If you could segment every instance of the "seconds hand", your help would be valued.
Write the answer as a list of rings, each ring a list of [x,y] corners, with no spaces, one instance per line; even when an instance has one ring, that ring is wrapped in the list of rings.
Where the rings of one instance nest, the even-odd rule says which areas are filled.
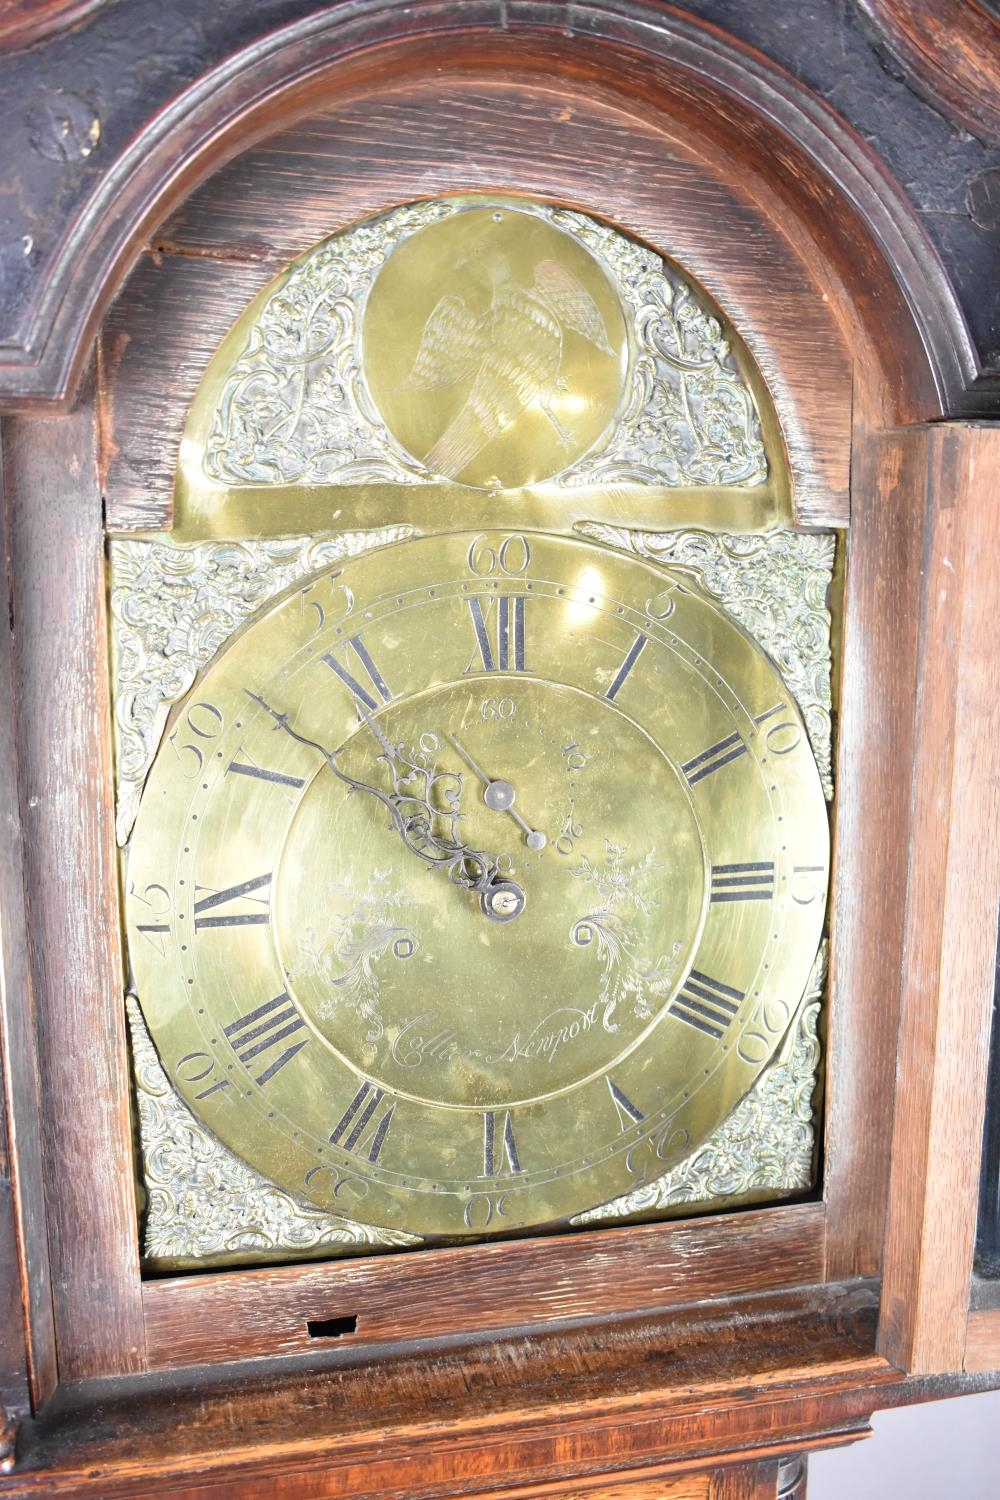
[[[504,780],[492,780],[463,747],[453,735],[449,734],[445,737],[485,785],[483,800],[491,810],[508,813],[525,833],[528,848],[535,852],[542,850],[547,844],[547,836],[542,830],[533,830],[514,807],[516,792],[512,784]]]

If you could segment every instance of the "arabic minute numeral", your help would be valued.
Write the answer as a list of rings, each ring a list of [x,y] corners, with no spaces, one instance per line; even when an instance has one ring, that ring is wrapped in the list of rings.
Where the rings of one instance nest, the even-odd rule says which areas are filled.
[[[387,1097],[385,1091],[365,1081],[359,1088],[329,1138],[331,1144],[339,1146],[348,1153],[363,1156],[372,1164],[377,1163],[391,1124],[395,1108],[395,1100],[383,1108],[383,1102]]]
[[[824,895],[826,870],[825,866],[794,866],[792,873],[791,898],[796,904],[802,906],[810,905]]]
[[[181,722],[167,735],[167,743],[184,768],[183,774],[190,780],[201,773],[206,758],[204,744],[215,740],[221,733],[224,727],[224,716],[215,705],[202,701],[193,704],[184,714]]]
[[[497,548],[489,544],[484,535],[477,536],[471,544],[468,555],[468,565],[471,572],[479,577],[486,577],[499,572],[510,577],[524,576],[530,564],[531,552],[527,539],[521,533],[506,536]]]
[[[146,885],[141,894],[132,883],[129,888],[129,896],[148,907],[148,921],[136,923],[136,928],[162,958],[166,956],[166,939],[172,931],[171,923],[167,919],[171,910],[171,899],[168,890],[157,882]]]
[[[796,748],[801,740],[801,729],[794,719],[781,719],[773,723],[769,722],[788,709],[787,703],[782,701],[754,719],[755,724],[762,727],[765,746],[771,755],[787,755]]]
[[[195,1099],[199,1101],[230,1086],[230,1080],[224,1078],[207,1082],[217,1070],[217,1061],[208,1054],[199,1051],[189,1053],[180,1058],[174,1069],[174,1073],[180,1081],[189,1085],[206,1083],[205,1087],[195,1094]]]
[[[353,651],[370,684],[370,690],[364,687],[357,677],[331,653],[324,654],[321,659],[341,680],[357,700],[371,712],[375,712],[380,706],[389,703],[395,695],[391,691],[360,636],[353,636],[344,643],[344,650]]]
[[[737,1012],[746,994],[693,968],[667,1013],[717,1040],[721,1039]]]
[[[224,1027],[224,1033],[229,1040],[238,1059],[245,1066],[306,1026],[287,992],[283,992]],[[262,1072],[256,1078],[257,1085],[264,1085],[299,1052],[307,1045],[308,1037],[295,1043],[267,1061]]]
[[[195,918],[194,925],[196,933],[205,929],[270,924],[270,894],[271,872],[222,890],[218,890],[198,885],[193,909]],[[245,903],[257,909],[248,911],[244,909],[222,912],[216,910],[231,903]],[[257,896],[253,894],[261,889],[267,893],[263,896]],[[207,891],[207,895],[199,896],[200,891]]]

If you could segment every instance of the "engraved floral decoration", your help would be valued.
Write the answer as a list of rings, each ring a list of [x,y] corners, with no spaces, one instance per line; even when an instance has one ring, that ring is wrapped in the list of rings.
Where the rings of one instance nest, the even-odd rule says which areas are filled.
[[[693,569],[701,588],[722,602],[725,608],[772,658],[802,712],[826,797],[833,796],[831,729],[831,619],[828,602],[837,545],[833,535],[778,531],[767,534],[714,534],[695,530],[659,533],[637,532],[590,522],[579,524],[578,531],[604,544],[671,567]]]
[[[649,1000],[669,993],[682,945],[679,941],[673,945],[670,956],[651,963],[641,952],[641,937],[626,913],[648,918],[659,904],[654,894],[655,874],[662,866],[650,850],[640,861],[626,862],[627,848],[605,840],[605,860],[597,865],[584,855],[570,873],[594,887],[598,906],[573,925],[570,936],[574,944],[584,948],[595,942],[602,965],[599,1005],[603,1008],[602,1025],[610,1034],[619,1031],[619,1023],[613,1019],[617,1009],[630,1003],[637,1019],[650,1019],[655,1011]]]
[[[367,1025],[366,1042],[375,1043],[384,1035],[380,1004],[381,985],[377,964],[391,952],[396,959],[410,958],[420,947],[416,935],[399,917],[406,907],[420,904],[393,887],[391,871],[374,869],[366,890],[359,893],[340,883],[333,884],[328,893],[327,905],[332,914],[325,934],[308,927],[303,935],[292,980],[306,975],[320,979],[327,990],[327,997],[316,1006],[319,1020],[332,1020],[343,1007]]]
[[[281,286],[266,301],[220,396],[203,458],[206,474],[227,483],[278,484],[412,483],[427,479],[427,471],[403,450],[388,431],[367,393],[358,358],[358,316],[365,294],[392,249],[409,234],[455,211],[450,203],[432,202],[406,206],[323,242],[293,268]]]
[[[550,219],[588,246],[610,271],[632,316],[637,349],[627,403],[609,442],[562,474],[561,483],[574,485],[607,483],[674,486],[699,485],[758,485],[765,481],[769,469],[755,400],[738,369],[720,322],[702,308],[693,287],[658,255],[603,224],[567,210],[555,210]]]
[[[151,1266],[193,1263],[207,1258],[243,1261],[250,1255],[273,1257],[273,1252],[328,1255],[419,1243],[412,1235],[346,1220],[295,1200],[242,1161],[196,1119],[166,1077],[134,996],[126,997],[143,1152],[146,1199],[144,1253]]]
[[[689,1208],[705,1203],[808,1191],[814,1179],[816,1134],[816,1093],[821,1051],[817,1032],[827,965],[827,944],[818,953],[802,1003],[778,1056],[724,1122],[684,1161],[655,1181],[575,1217],[572,1222],[579,1225],[631,1215]]]
[[[118,786],[116,831],[119,844],[127,842],[145,779],[172,704],[188,691],[198,673],[245,620],[297,580],[337,562],[410,535],[409,527],[364,533],[346,533],[326,541],[306,538],[235,542],[207,542],[185,545],[166,540],[110,539],[112,650],[115,683],[114,714]]]
[[[359,354],[358,321],[369,289],[392,250],[416,231],[458,210],[455,203],[435,201],[408,205],[328,239],[300,260],[264,302],[243,348],[222,386],[202,460],[207,476],[224,484],[300,484],[433,483],[438,476],[404,451],[385,426],[367,390]],[[542,205],[522,205],[585,245],[597,258],[616,287],[633,328],[634,350],[625,403],[608,441],[558,475],[560,485],[755,486],[767,480],[768,467],[756,401],[736,363],[726,333],[687,280],[657,254],[606,225],[574,212]]]

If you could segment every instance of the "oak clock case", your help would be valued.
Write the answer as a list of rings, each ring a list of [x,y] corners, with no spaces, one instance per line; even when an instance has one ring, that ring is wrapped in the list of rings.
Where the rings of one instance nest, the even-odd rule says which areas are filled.
[[[112,578],[123,872],[137,1091],[149,1209],[145,1250],[152,1266],[368,1250],[665,1214],[781,1195],[808,1183],[769,1182],[745,1141],[737,1175],[721,1142],[751,1098],[771,1129],[813,1142],[776,1084],[817,1010],[828,859],[829,540],[772,528],[784,498],[765,394],[690,284],[655,255],[585,216],[506,200],[439,200],[360,225],[312,251],[249,308],[218,353],[192,411],[179,469],[177,538],[112,543]],[[204,636],[198,675],[136,691],[151,642],[138,639],[156,570]],[[204,580],[231,569],[243,578],[241,608],[206,613]],[[237,1211],[228,1232],[206,1200],[214,1171]],[[715,1192],[675,1186],[716,1152]],[[798,695],[739,615],[783,658]],[[178,1233],[178,1202],[193,1203],[191,1234]],[[719,521],[741,514],[749,536],[720,531]],[[380,523],[355,532],[329,523],[342,517]]]

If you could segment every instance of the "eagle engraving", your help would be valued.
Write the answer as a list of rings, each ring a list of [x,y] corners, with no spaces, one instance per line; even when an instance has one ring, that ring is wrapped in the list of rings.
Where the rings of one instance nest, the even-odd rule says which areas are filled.
[[[471,376],[469,392],[457,414],[423,459],[429,469],[446,477],[456,479],[482,450],[527,410],[540,410],[566,449],[572,441],[552,407],[553,398],[566,388],[561,375],[566,330],[573,331],[608,356],[614,355],[600,310],[590,294],[566,267],[553,259],[542,259],[534,266],[532,286],[526,287],[514,280],[504,258],[497,256],[485,266],[491,283],[491,302],[485,313],[475,313],[458,292],[441,297],[427,318],[413,366],[399,388],[403,391],[428,391],[450,387]]]

